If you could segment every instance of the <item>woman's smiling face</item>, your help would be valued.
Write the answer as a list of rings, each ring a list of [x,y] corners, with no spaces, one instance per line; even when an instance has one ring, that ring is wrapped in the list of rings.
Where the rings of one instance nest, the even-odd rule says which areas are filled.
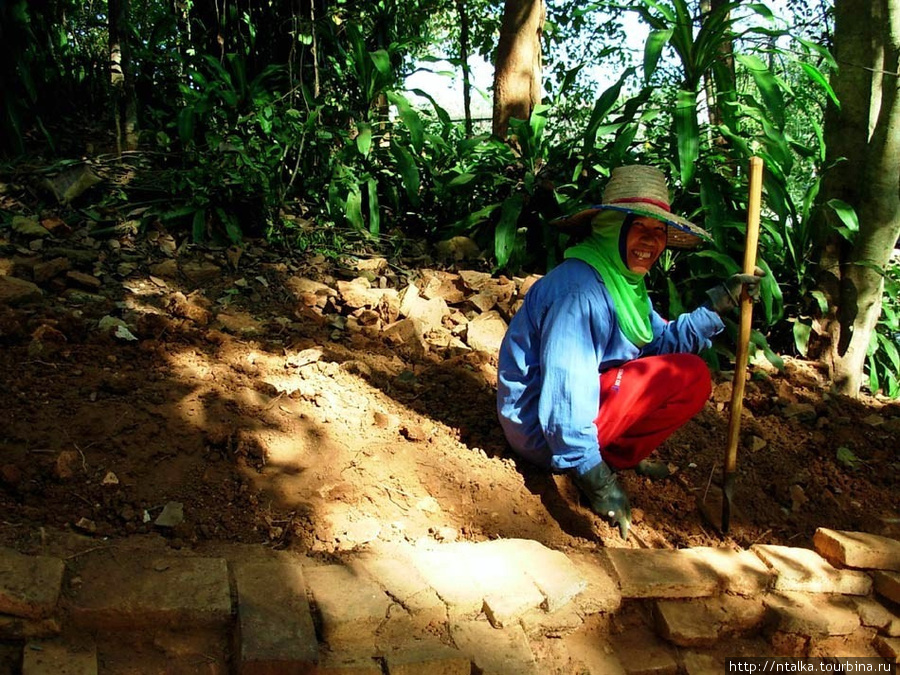
[[[643,275],[648,273],[665,248],[667,241],[667,230],[666,225],[659,221],[645,216],[638,216],[633,221],[626,235],[625,250],[625,263],[628,269],[632,272]]]

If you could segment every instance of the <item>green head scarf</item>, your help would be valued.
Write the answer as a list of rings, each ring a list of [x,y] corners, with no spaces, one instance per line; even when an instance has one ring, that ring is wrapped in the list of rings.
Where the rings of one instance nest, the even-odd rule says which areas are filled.
[[[563,256],[567,259],[572,258],[581,260],[592,266],[601,276],[614,302],[619,326],[629,341],[638,347],[642,347],[651,341],[650,304],[643,275],[632,272],[627,267],[620,251],[620,236],[625,219],[622,213],[607,211],[599,213],[593,221],[592,233],[582,242],[568,249]]]

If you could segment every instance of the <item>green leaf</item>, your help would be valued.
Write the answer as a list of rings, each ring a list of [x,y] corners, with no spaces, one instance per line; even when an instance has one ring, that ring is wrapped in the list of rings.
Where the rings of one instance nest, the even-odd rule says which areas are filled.
[[[365,225],[362,213],[362,196],[359,187],[354,184],[351,188],[346,200],[346,208],[345,215],[353,228],[360,231],[365,230]]]
[[[713,250],[703,250],[692,254],[694,257],[705,258],[709,258],[718,263],[723,267],[726,275],[738,274],[741,270],[741,266],[729,256],[723,253]]]
[[[453,188],[461,187],[469,184],[477,178],[476,174],[468,173],[465,173],[458,175],[448,182],[448,187]]]
[[[828,302],[823,292],[819,290],[813,290],[810,294],[817,302],[819,310],[823,316],[828,314],[829,309]]]
[[[880,350],[885,352],[890,362],[895,373],[900,374],[900,354],[895,343],[890,338],[879,333],[876,333],[880,347]]]
[[[192,239],[195,244],[202,243],[206,236],[206,213],[204,209],[197,209],[194,213],[192,225]]]
[[[390,61],[390,57],[387,51],[383,49],[380,49],[369,53],[370,57],[377,70],[386,78],[390,78],[392,73],[392,69]]]
[[[855,236],[859,230],[859,224],[857,215],[854,208],[850,204],[838,199],[831,199],[826,204],[833,209],[844,225],[843,227],[839,226],[835,228],[846,240],[852,243]]]
[[[682,185],[687,187],[693,177],[699,155],[699,148],[700,134],[697,116],[697,109],[696,91],[680,90],[678,93],[675,114],[675,128],[677,139],[679,167]]]
[[[837,449],[836,457],[838,462],[848,468],[853,469],[857,468],[857,467],[860,462],[859,458],[848,448],[844,446],[842,446]]]
[[[414,207],[419,205],[420,199],[419,191],[420,187],[420,177],[418,168],[411,153],[403,147],[392,142],[391,148],[391,152],[395,159],[407,196]]]
[[[765,103],[768,113],[779,129],[784,128],[784,102],[780,83],[762,60],[754,55],[738,54],[735,58],[745,67],[749,70]]]
[[[644,81],[648,82],[655,71],[663,48],[667,44],[673,33],[673,29],[669,28],[662,30],[651,30],[649,34],[645,45],[643,66],[644,70]]]
[[[380,230],[380,210],[377,181],[371,177],[367,182],[369,213],[369,230],[371,234],[379,234]]]
[[[801,61],[800,65],[809,78],[823,89],[831,99],[839,110],[841,106],[839,99],[825,76],[812,64]]]
[[[811,332],[811,326],[796,320],[793,324],[793,332],[794,342],[798,352],[805,358],[807,355],[808,343]]]
[[[494,250],[498,268],[506,266],[515,247],[518,219],[524,203],[523,195],[517,193],[506,199],[502,204],[500,218],[495,230]]]
[[[685,312],[684,306],[674,282],[670,276],[666,276],[669,304],[669,318],[673,320]]]
[[[369,155],[372,143],[372,129],[370,125],[366,123],[361,123],[358,127],[358,134],[356,138],[356,145],[359,152],[364,158]]]
[[[627,78],[633,74],[634,68],[628,68],[614,85],[605,90],[596,101],[589,120],[584,137],[584,152],[585,156],[590,155],[596,142],[598,128],[603,120],[615,104],[620,96],[621,90]]]
[[[397,106],[400,117],[409,130],[411,143],[416,152],[421,152],[424,144],[424,125],[418,112],[411,105],[407,99],[403,96],[394,92],[388,92],[387,96],[390,102]]]

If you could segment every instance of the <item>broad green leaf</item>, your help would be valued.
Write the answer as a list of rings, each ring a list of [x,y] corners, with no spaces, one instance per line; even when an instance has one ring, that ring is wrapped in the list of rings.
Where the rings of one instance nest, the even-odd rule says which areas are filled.
[[[830,68],[836,68],[837,64],[831,52],[825,47],[810,40],[798,36],[794,36],[795,40],[816,54],[826,62]]]
[[[819,290],[813,290],[810,294],[817,302],[818,309],[823,316],[827,315],[829,310],[828,302],[823,292]]]
[[[841,106],[839,99],[828,81],[824,76],[814,65],[801,61],[800,66],[811,80],[820,86],[828,95],[839,110]]]
[[[884,351],[890,361],[895,373],[900,373],[900,354],[895,343],[889,338],[880,333],[876,333],[879,345],[879,350]]]
[[[360,154],[365,157],[369,155],[372,143],[372,129],[370,125],[366,123],[361,123],[358,127],[358,134],[356,138],[356,146]]]
[[[808,343],[812,327],[799,321],[793,321],[793,334],[795,346],[798,352],[805,358],[807,355]]]
[[[420,177],[418,168],[411,153],[403,147],[396,144],[392,143],[391,148],[391,152],[394,157],[408,197],[413,206],[418,206],[420,202],[420,197],[419,193],[420,185]]]
[[[838,199],[831,199],[826,204],[833,209],[844,225],[835,228],[847,241],[852,242],[856,234],[859,230],[859,224],[857,215],[854,208],[850,204]]]
[[[669,318],[673,320],[685,312],[684,307],[679,293],[678,292],[674,282],[670,276],[666,276],[669,304]]]
[[[387,78],[390,78],[392,71],[390,60],[390,57],[387,51],[383,49],[380,49],[369,53],[369,55],[378,72]]]
[[[590,155],[596,142],[597,132],[603,120],[615,104],[619,97],[623,85],[627,78],[633,74],[634,68],[628,68],[614,85],[605,90],[596,101],[588,123],[584,138],[584,156]]]
[[[433,96],[432,96],[423,90],[419,89],[413,89],[412,92],[427,99],[431,102],[437,116],[443,126],[448,127],[452,126],[452,121],[446,110],[437,103]]]
[[[200,243],[204,241],[206,236],[206,213],[204,209],[199,209],[194,212],[194,215],[192,225],[192,238],[194,243]]]
[[[187,144],[193,140],[194,132],[194,125],[195,121],[194,112],[190,107],[185,107],[179,113],[177,119],[177,125],[179,134],[179,138],[183,144]]]
[[[697,109],[696,91],[680,90],[678,93],[675,114],[675,128],[677,139],[679,167],[682,185],[688,186],[694,174],[699,153],[699,126],[697,118]]]
[[[370,178],[367,183],[369,214],[369,230],[371,234],[379,235],[380,229],[380,210],[377,181],[373,178]]]
[[[861,461],[859,459],[848,447],[842,446],[837,449],[836,456],[837,461],[848,468],[855,469]]]
[[[390,102],[397,106],[400,117],[409,130],[410,136],[410,140],[416,152],[421,152],[424,144],[424,125],[418,112],[412,107],[407,99],[403,96],[394,92],[388,92],[387,96]]]
[[[346,207],[345,216],[348,220],[353,228],[360,231],[365,231],[365,225],[362,213],[362,195],[358,186],[354,184],[351,188],[346,200]]]
[[[477,176],[475,174],[467,173],[462,174],[458,175],[448,182],[448,187],[455,188],[467,185],[476,179]]]
[[[734,58],[749,70],[765,103],[768,114],[779,129],[784,127],[784,102],[780,83],[762,60],[755,55],[739,54]]]
[[[729,256],[714,250],[703,250],[692,254],[695,257],[708,258],[720,264],[724,268],[726,276],[738,273],[741,271],[741,266]]]
[[[498,268],[506,266],[515,247],[518,219],[524,203],[523,195],[517,193],[506,199],[502,204],[500,218],[495,230],[494,251]]]
[[[662,30],[651,30],[646,41],[644,53],[644,81],[648,82],[655,71],[662,51],[672,35],[674,29],[671,28]]]

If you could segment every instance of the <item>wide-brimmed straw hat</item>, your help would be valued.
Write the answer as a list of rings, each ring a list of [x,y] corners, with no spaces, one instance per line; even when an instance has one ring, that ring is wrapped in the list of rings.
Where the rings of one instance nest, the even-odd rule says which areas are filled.
[[[564,231],[587,231],[598,212],[616,211],[650,217],[667,224],[667,246],[679,248],[692,248],[698,246],[704,239],[710,240],[708,233],[698,226],[671,212],[668,190],[664,174],[655,167],[632,165],[614,168],[602,196],[602,203],[568,216],[555,220],[551,223]]]

